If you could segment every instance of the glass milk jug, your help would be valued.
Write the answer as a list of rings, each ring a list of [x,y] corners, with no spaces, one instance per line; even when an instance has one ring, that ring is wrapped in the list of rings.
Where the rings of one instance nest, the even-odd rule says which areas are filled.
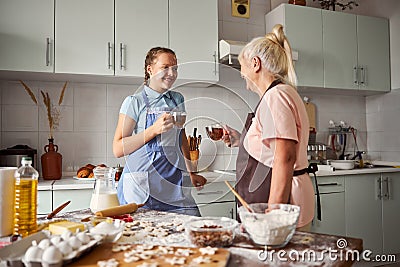
[[[113,207],[120,205],[118,199],[114,181],[115,169],[107,167],[96,167],[93,171],[95,179],[95,183],[94,188],[92,195],[90,204],[90,208],[93,213],[97,212],[97,211]]]

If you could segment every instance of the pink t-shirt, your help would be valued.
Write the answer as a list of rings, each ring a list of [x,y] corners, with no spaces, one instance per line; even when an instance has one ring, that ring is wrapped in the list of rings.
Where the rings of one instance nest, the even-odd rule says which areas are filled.
[[[300,170],[308,167],[307,153],[307,149],[309,133],[309,123],[308,118],[304,104],[300,96],[294,88],[285,84],[280,84],[267,91],[263,97],[244,140],[244,146],[247,152],[253,157],[265,165],[273,168],[274,154],[274,148],[270,145],[270,141],[276,138],[290,139],[296,141],[296,161],[294,166],[294,170]],[[314,191],[309,174],[304,174],[300,176],[293,177],[291,195],[290,200],[292,204],[300,206],[301,209],[298,228],[310,223],[314,216]]]

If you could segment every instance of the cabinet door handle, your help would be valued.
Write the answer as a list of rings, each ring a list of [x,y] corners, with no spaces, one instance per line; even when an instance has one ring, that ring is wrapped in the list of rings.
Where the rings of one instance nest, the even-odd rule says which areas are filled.
[[[385,184],[385,193],[384,191],[383,196],[385,200],[389,200],[390,198],[390,189],[389,182],[390,184],[390,179],[389,177],[385,177],[383,181]]]
[[[216,191],[204,192],[198,192],[197,195],[210,195],[219,194],[223,194],[224,192],[220,190]]]
[[[361,79],[360,83],[361,85],[365,85],[365,68],[363,67],[360,68],[361,72],[361,78],[360,81]]]
[[[380,178],[378,178],[377,183],[378,183],[377,192],[378,190],[377,195],[377,197],[380,201],[382,198],[382,179]]]
[[[324,183],[322,184],[318,184],[318,186],[338,186],[341,184],[337,183]]]
[[[358,85],[359,84],[358,79],[358,70],[357,66],[354,66],[353,69],[353,78],[354,84]]]
[[[126,48],[124,44],[122,43],[120,43],[120,70],[124,70],[126,69],[125,62],[125,58]]]
[[[217,75],[217,53],[215,50],[213,55],[214,59],[214,74]]]
[[[111,42],[108,42],[108,48],[107,46],[108,54],[108,69],[112,69],[112,64],[111,60],[112,56],[111,58],[112,50],[112,46]]]
[[[49,66],[50,64],[50,49],[51,43],[50,38],[46,38],[46,66]]]

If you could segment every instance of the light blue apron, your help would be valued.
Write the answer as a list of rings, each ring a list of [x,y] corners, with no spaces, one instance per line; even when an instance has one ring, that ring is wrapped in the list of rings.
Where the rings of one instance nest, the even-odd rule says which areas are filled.
[[[128,156],[126,162],[122,176],[118,184],[118,197],[121,204],[134,203],[145,203],[145,208],[160,210],[167,210],[194,215],[199,215],[197,207],[193,199],[190,195],[183,193],[182,188],[183,176],[181,171],[186,169],[181,151],[181,130],[175,127],[165,133],[158,135],[143,146]],[[165,112],[173,111],[178,105],[175,100],[171,97],[175,107],[151,107],[149,100],[143,89],[142,96],[146,105],[146,120],[145,127],[146,129],[155,123],[158,117]]]

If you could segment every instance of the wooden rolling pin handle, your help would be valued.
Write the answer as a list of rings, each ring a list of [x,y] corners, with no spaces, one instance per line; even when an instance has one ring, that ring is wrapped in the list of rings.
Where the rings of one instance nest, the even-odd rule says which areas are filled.
[[[121,215],[135,212],[138,208],[143,206],[145,204],[141,204],[131,203],[129,204],[123,205],[110,208],[98,211],[94,214],[97,216],[105,217]]]

